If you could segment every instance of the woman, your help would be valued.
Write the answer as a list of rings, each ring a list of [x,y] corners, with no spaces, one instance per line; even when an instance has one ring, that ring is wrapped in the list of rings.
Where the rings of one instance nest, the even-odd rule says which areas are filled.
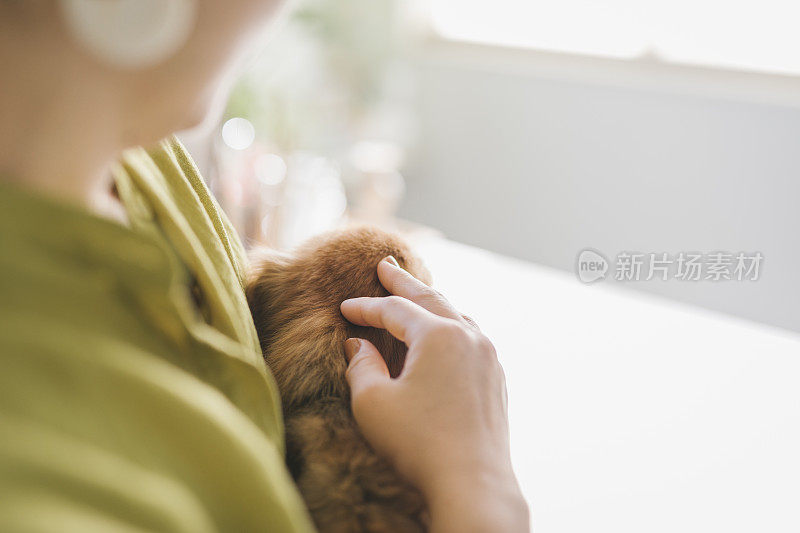
[[[278,0],[135,0],[0,0],[0,249],[0,530],[310,531],[313,527],[285,468],[279,402],[273,381],[263,364],[242,288],[244,257],[239,242],[179,142],[158,140],[200,122],[216,104],[228,72],[254,44],[279,5]],[[414,370],[391,380],[376,348],[364,340],[349,340],[346,346],[354,414],[367,439],[422,491],[430,506],[433,531],[520,531],[528,528],[526,507],[510,465],[503,376],[491,344],[441,297],[386,262],[376,267],[392,298],[356,298],[342,303],[342,312],[351,322],[384,328],[408,344]],[[182,39],[147,48],[149,26],[141,36],[125,34],[135,25],[150,24],[155,32],[178,19],[168,11],[179,4],[191,7]],[[102,26],[103,36],[84,33],[96,10],[122,8],[126,9],[125,27]]]

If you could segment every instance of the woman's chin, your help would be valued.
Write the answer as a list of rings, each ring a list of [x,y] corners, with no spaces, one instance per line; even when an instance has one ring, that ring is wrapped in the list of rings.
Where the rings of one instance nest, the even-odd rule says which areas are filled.
[[[214,95],[207,98],[201,99],[195,105],[188,109],[183,113],[182,120],[168,133],[183,132],[188,131],[198,134],[208,133],[217,126],[224,113],[227,100],[227,91],[217,90]]]
[[[217,124],[221,115],[221,112],[215,112],[213,109],[202,112],[198,112],[189,119],[185,121],[184,126],[175,131],[188,131],[194,134],[200,134],[209,133]]]

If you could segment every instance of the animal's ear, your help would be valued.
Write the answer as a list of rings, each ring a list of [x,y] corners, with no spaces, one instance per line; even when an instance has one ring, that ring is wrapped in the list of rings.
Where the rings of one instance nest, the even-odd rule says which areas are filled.
[[[280,303],[288,276],[288,270],[293,260],[293,256],[273,250],[264,249],[253,252],[250,257],[251,266],[245,291],[246,296],[259,336],[263,341],[269,330],[269,318],[273,315],[273,311]]]
[[[402,266],[417,279],[426,285],[431,286],[433,285],[433,278],[431,273],[422,260],[413,256],[407,265],[400,265]]]
[[[264,273],[285,269],[295,260],[295,256],[287,252],[283,252],[268,248],[254,248],[248,255],[250,267],[248,274],[248,286],[251,284]]]

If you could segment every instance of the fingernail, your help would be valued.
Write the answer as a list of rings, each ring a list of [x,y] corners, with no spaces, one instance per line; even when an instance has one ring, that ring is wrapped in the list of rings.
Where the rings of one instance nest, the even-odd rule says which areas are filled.
[[[400,266],[396,259],[392,256],[391,255],[384,258],[384,261],[389,263],[395,266],[396,267],[400,268]]]
[[[344,346],[346,358],[349,362],[353,357],[359,351],[361,344],[360,339],[354,338],[350,338],[345,341]]]

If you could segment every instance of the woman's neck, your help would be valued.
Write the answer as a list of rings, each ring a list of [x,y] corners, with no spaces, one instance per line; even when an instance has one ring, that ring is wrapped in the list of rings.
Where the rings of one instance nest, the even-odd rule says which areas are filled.
[[[124,211],[115,207],[110,194],[111,179],[109,169],[120,149],[119,119],[113,91],[103,85],[102,80],[90,66],[81,62],[71,61],[52,50],[24,50],[13,34],[0,37],[0,66],[12,76],[6,76],[0,94],[0,179],[17,183],[21,186],[81,206],[103,216],[119,219]]]

